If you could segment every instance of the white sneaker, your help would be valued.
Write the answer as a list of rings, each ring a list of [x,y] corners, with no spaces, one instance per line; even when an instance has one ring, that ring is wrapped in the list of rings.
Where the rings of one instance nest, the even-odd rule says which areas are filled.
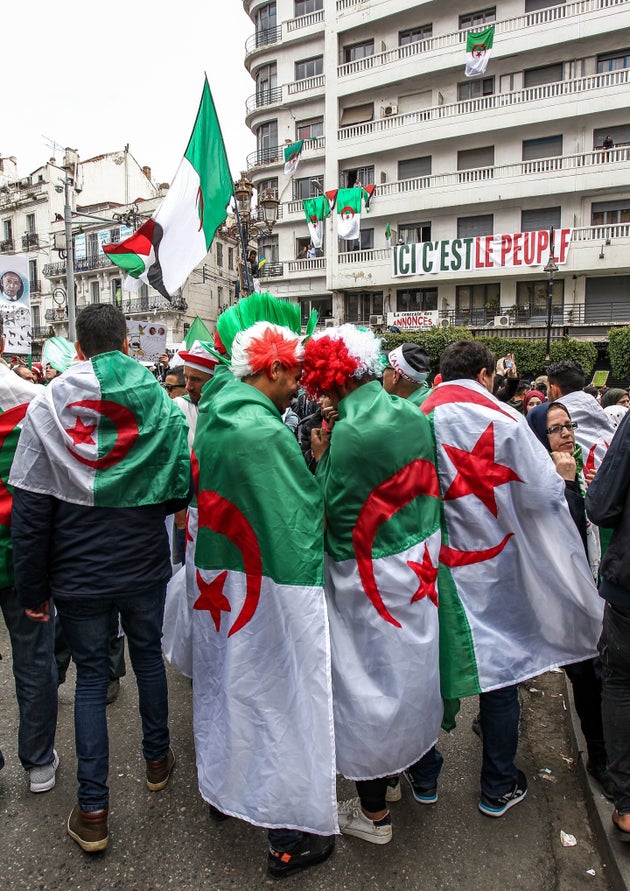
[[[401,800],[402,796],[400,779],[400,775],[389,777],[385,798],[386,802],[396,802]]]
[[[30,791],[34,793],[40,793],[49,791],[55,786],[56,776],[56,772],[59,765],[59,757],[57,751],[53,749],[53,761],[47,765],[34,767],[29,770],[30,786]]]
[[[386,844],[392,840],[392,825],[389,813],[381,820],[376,822],[365,815],[361,807],[359,797],[338,803],[338,814],[339,828],[343,834],[354,836],[374,844],[381,845]]]

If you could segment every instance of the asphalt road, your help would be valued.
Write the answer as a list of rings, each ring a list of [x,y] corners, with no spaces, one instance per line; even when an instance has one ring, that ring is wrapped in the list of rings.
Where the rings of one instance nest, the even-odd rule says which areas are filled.
[[[198,794],[191,726],[191,688],[189,682],[169,667],[172,741],[178,761],[169,786],[161,793],[149,793],[145,786],[134,675],[123,678],[120,698],[108,708],[110,735],[110,843],[104,854],[86,855],[65,833],[65,822],[75,800],[75,763],[73,743],[73,673],[60,691],[57,745],[61,760],[55,789],[46,794],[32,795],[16,755],[17,716],[7,632],[0,620],[0,742],[7,764],[0,774],[0,888],[4,891],[35,889],[42,891],[121,889],[125,891],[257,889],[277,884],[266,875],[266,831],[232,820],[216,825]],[[404,788],[402,802],[393,804],[394,838],[388,846],[374,846],[353,838],[339,837],[334,855],[325,863],[283,883],[307,891],[371,891],[407,889],[483,889],[487,891],[580,891],[583,887],[603,891],[610,887],[589,824],[569,732],[563,674],[551,673],[521,686],[522,720],[519,764],[529,777],[528,799],[500,819],[485,818],[477,809],[481,744],[470,728],[477,703],[465,701],[457,729],[439,742],[445,758],[436,806],[418,806]],[[353,784],[339,780],[339,798],[354,795]],[[576,837],[576,846],[562,847],[560,830]]]

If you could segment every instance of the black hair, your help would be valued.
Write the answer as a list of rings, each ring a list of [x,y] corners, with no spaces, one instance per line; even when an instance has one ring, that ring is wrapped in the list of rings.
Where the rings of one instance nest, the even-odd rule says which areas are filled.
[[[558,386],[563,395],[584,389],[586,374],[581,364],[572,360],[563,360],[558,362],[550,364],[547,370],[547,374],[549,383]]]
[[[490,376],[495,371],[495,356],[486,346],[478,341],[470,340],[462,340],[449,345],[442,354],[440,361],[440,372],[444,382],[459,379],[470,379],[475,380],[481,371],[485,369]]]
[[[99,303],[87,305],[78,315],[76,324],[77,340],[84,355],[88,358],[101,353],[118,350],[122,350],[127,333],[125,317],[121,310],[112,304]]]
[[[168,368],[165,373],[165,377],[172,376],[177,378],[177,385],[181,386],[185,386],[185,381],[184,366],[182,365],[180,366],[176,366],[173,368]]]

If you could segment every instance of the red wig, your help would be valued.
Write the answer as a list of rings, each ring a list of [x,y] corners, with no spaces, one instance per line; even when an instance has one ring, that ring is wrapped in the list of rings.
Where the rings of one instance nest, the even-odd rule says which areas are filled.
[[[344,341],[340,338],[333,338],[328,335],[310,339],[305,346],[304,368],[300,382],[310,398],[317,398],[330,392],[347,382],[353,375],[359,366],[359,361],[350,354]]]
[[[295,368],[301,364],[297,354],[299,343],[299,337],[288,340],[281,331],[276,330],[270,325],[263,332],[261,337],[252,340],[246,348],[247,355],[251,369],[251,373],[255,375],[264,372],[269,376],[272,363],[277,360],[287,369]]]

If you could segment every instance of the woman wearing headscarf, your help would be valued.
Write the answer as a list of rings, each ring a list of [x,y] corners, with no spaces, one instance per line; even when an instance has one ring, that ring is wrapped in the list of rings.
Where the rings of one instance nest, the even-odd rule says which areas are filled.
[[[587,518],[584,499],[588,482],[583,473],[582,450],[575,440],[575,430],[577,423],[572,421],[568,410],[559,402],[541,404],[531,409],[526,417],[527,422],[535,435],[548,451],[558,473],[565,480],[565,496],[572,517],[580,533],[590,565],[596,580],[599,562],[599,541],[596,529]],[[588,759],[587,770],[598,783],[605,796],[612,801],[612,785],[606,769],[606,755],[601,712],[601,671],[599,659],[595,658],[564,666],[572,685],[575,704],[587,746]]]
[[[532,389],[526,392],[523,397],[523,414],[526,416],[530,410],[536,406],[546,402],[546,397],[540,390]]]

